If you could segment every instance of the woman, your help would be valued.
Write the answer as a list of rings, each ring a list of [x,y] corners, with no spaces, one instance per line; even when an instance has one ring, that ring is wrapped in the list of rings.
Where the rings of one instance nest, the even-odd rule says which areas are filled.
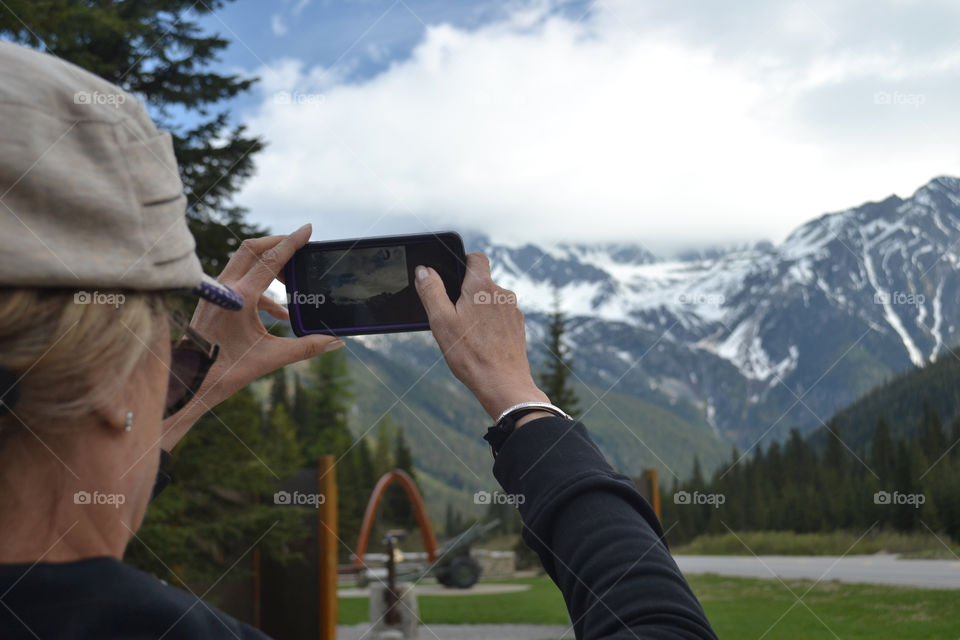
[[[142,522],[149,500],[165,483],[159,460],[185,435],[199,416],[250,382],[282,366],[345,346],[332,337],[277,338],[266,333],[258,309],[285,320],[286,310],[263,295],[286,261],[311,237],[309,224],[289,235],[244,241],[216,281],[203,276],[184,217],[184,200],[169,135],[157,131],[139,102],[103,80],[47,55],[0,42],[0,205],[0,443],[0,636],[5,638],[265,638],[262,634],[196,598],[122,563],[124,550]],[[452,305],[435,270],[418,267],[416,284],[434,335],[452,372],[472,391],[497,425],[486,434],[496,456],[494,471],[507,493],[523,494],[524,535],[563,592],[578,637],[715,637],[700,607],[668,553],[656,518],[628,480],[612,471],[579,423],[568,418],[534,385],[527,360],[523,316],[514,304],[473,304],[476,292],[507,293],[492,282],[486,257],[470,253],[461,298]],[[169,291],[188,289],[202,298],[188,327],[172,324],[163,300]]]

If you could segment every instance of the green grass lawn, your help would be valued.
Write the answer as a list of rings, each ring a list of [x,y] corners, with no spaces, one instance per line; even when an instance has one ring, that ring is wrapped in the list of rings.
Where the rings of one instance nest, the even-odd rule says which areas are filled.
[[[960,591],[919,589],[823,582],[819,583],[805,596],[813,581],[789,580],[784,583],[774,580],[704,576],[690,576],[690,583],[703,605],[712,624],[721,638],[788,640],[842,639],[847,640],[894,638],[899,640],[922,639],[960,639]],[[803,599],[801,604],[787,588]]]
[[[559,591],[549,578],[540,578],[505,580],[498,580],[496,583],[531,584],[529,591],[473,596],[417,596],[421,619],[426,623],[451,624],[527,623],[532,624],[567,624],[568,620],[564,603]],[[367,598],[340,598],[339,603],[339,624],[354,624],[368,620],[368,610],[369,602]]]
[[[886,553],[897,553],[909,558],[931,558],[954,559],[960,554],[960,548],[953,547],[949,538],[936,536],[925,532],[906,533],[876,530],[865,535],[856,532],[838,531],[827,533],[797,533],[786,531],[752,531],[702,535],[683,545],[670,545],[673,554],[702,555],[742,555],[752,553],[759,555],[838,555]]]
[[[850,640],[883,638],[912,639],[960,639],[960,591],[918,589],[820,582],[806,595],[812,581],[786,581],[786,585],[798,596],[803,596],[803,604],[779,581],[772,580],[710,576],[690,576],[690,583],[721,639],[801,640],[836,639]],[[569,620],[559,592],[547,577],[498,582],[531,584],[529,591],[496,595],[470,596],[420,596],[418,600],[423,621],[428,624],[521,623],[565,625]],[[366,621],[368,602],[366,598],[340,598],[340,624],[354,624]]]

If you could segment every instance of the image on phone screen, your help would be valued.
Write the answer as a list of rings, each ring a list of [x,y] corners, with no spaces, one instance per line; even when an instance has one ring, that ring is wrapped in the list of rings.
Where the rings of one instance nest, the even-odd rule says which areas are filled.
[[[291,320],[295,333],[333,333],[341,335],[400,331],[423,330],[429,327],[427,316],[414,285],[416,265],[428,265],[439,273],[451,300],[457,300],[465,269],[462,241],[456,233],[442,233],[308,244],[296,254],[288,267],[288,292],[291,302]]]

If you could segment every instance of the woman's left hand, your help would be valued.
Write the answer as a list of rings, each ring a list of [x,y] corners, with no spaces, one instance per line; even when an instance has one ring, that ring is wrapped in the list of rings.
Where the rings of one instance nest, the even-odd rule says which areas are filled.
[[[289,320],[288,312],[283,306],[266,295],[266,290],[295,252],[307,242],[311,234],[311,225],[307,224],[289,235],[264,237],[244,240],[217,279],[242,295],[246,303],[241,311],[230,311],[204,301],[199,302],[190,324],[203,337],[220,346],[219,354],[195,397],[181,411],[165,420],[161,447],[169,451],[189,429],[198,418],[237,391],[257,379],[288,364],[313,357],[342,347],[345,343],[336,337],[319,335],[283,338],[269,334],[257,311],[263,311],[279,320]]]

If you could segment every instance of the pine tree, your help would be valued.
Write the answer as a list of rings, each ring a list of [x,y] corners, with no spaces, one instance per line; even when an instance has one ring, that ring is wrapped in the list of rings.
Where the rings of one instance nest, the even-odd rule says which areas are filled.
[[[540,386],[552,404],[556,405],[575,418],[579,416],[578,400],[570,382],[573,370],[573,363],[569,348],[564,344],[563,339],[566,332],[566,320],[560,306],[560,297],[559,290],[555,285],[554,290],[554,307],[548,321],[546,341],[544,345],[546,364],[546,369],[540,376]]]
[[[232,197],[254,170],[253,157],[265,146],[261,139],[247,135],[245,126],[228,124],[229,110],[217,106],[249,90],[255,80],[237,75],[224,75],[210,70],[230,42],[216,35],[204,34],[198,21],[224,6],[226,0],[212,0],[197,3],[190,0],[145,0],[114,2],[91,2],[87,0],[8,0],[0,5],[0,37],[43,50],[86,69],[142,98],[161,128],[170,130],[187,197],[190,228],[196,239],[198,253],[208,274],[218,274],[241,239],[261,235],[264,231],[244,221],[245,210],[231,204]]]
[[[690,483],[692,487],[703,492],[706,484],[703,474],[701,464],[699,460],[699,456],[695,455],[693,459],[693,463],[690,476],[691,478]]]
[[[463,526],[462,517],[459,511],[454,510],[450,502],[446,502],[446,506],[444,524],[444,536],[449,539],[454,537],[463,531]]]
[[[953,420],[950,438],[948,445],[948,447],[950,454],[952,460],[956,460],[960,455],[960,418],[958,418]]]
[[[740,458],[740,453],[735,445],[731,453],[730,461],[722,468],[718,470],[717,479],[713,484],[723,495],[731,497],[724,503],[724,520],[731,528],[744,529],[748,510],[746,484],[746,476],[744,466],[738,462]],[[723,472],[727,474],[724,478],[720,478]]]
[[[270,411],[274,411],[278,407],[283,407],[289,419],[290,408],[287,387],[286,371],[284,367],[276,371],[272,376],[273,382],[271,389],[271,394],[268,407]]]
[[[850,468],[850,459],[846,448],[837,434],[835,423],[830,423],[826,438],[827,442],[825,447],[823,465],[829,470],[838,478],[845,476]]]
[[[768,528],[768,512],[766,506],[765,491],[768,487],[768,481],[761,475],[764,464],[763,448],[759,446],[755,450],[753,456],[746,460],[745,479],[746,495],[745,500],[745,529],[762,530]]]
[[[341,539],[351,545],[356,538],[364,511],[375,481],[369,446],[363,438],[355,441],[349,429],[349,411],[354,399],[346,356],[343,352],[338,351],[314,358],[309,362],[307,384],[295,383],[294,412],[302,414],[297,426],[300,440],[308,459],[308,464],[314,465],[320,455],[335,455],[338,487],[338,514]],[[345,547],[340,550],[342,560],[348,560],[349,550]]]
[[[709,523],[711,516],[710,510],[713,508],[705,504],[691,504],[685,506],[682,512],[683,516],[690,521],[692,527],[697,531],[705,531]],[[707,482],[704,478],[699,457],[695,455],[694,458],[690,481],[684,489],[692,495],[696,492],[704,493],[708,492]]]
[[[951,458],[951,464],[939,463],[932,471],[929,477],[930,489],[926,492],[936,506],[937,519],[941,526],[943,531],[955,541],[960,543],[960,493],[956,489],[960,484],[960,467]]]
[[[901,438],[897,443],[895,470],[894,476],[895,482],[893,490],[903,494],[914,494],[916,489],[915,478],[917,471],[917,457],[922,455],[919,444],[915,437],[911,443]],[[918,510],[909,504],[892,505],[894,526],[901,531],[909,531],[914,529],[919,522]]]
[[[416,526],[416,519],[410,502],[403,488],[397,484],[392,484],[385,493],[383,503],[383,509],[384,519],[387,523],[409,529]],[[393,457],[394,468],[404,471],[416,482],[416,474],[414,469],[412,453],[406,441],[403,429],[397,429],[394,442]]]
[[[348,545],[352,545],[358,536],[365,510],[376,481],[373,469],[370,447],[366,439],[360,438],[341,459],[336,466],[339,493],[341,497],[338,515],[339,523],[339,536]],[[341,544],[340,555],[344,562],[349,561],[350,549]]]
[[[351,453],[354,465],[356,469],[358,481],[358,490],[361,498],[358,502],[360,508],[355,511],[357,515],[362,518],[367,503],[375,485],[378,479],[375,473],[370,445],[366,438],[361,438],[354,448]]]
[[[377,478],[392,470],[395,466],[393,455],[393,442],[398,428],[395,421],[389,415],[385,415],[378,424],[372,453],[374,470]]]
[[[299,434],[304,431],[309,420],[309,413],[306,390],[304,388],[299,375],[294,374],[294,381],[293,403],[291,409],[291,418]]]
[[[349,431],[348,412],[353,400],[346,357],[340,350],[312,359],[309,364],[311,386],[306,392],[306,421],[298,425],[300,439],[310,460],[315,460],[319,455],[330,454],[339,456],[347,451],[353,440]]]
[[[920,447],[927,461],[932,462],[940,458],[946,450],[947,446],[946,437],[940,417],[932,408],[926,400],[923,405],[923,415],[918,433]]]
[[[413,465],[413,458],[412,453],[407,443],[403,429],[398,429],[394,449],[394,460],[395,468],[405,471],[414,480],[416,480],[416,474]]]
[[[783,465],[788,481],[797,486],[805,486],[816,463],[816,456],[809,444],[802,436],[797,428],[791,428],[788,438],[784,446]]]
[[[871,448],[870,465],[875,474],[880,478],[881,483],[887,483],[892,482],[895,470],[896,449],[889,426],[884,418],[880,417],[877,421]]]
[[[762,459],[763,463],[758,469],[758,475],[764,487],[764,502],[767,506],[766,513],[767,528],[774,530],[782,529],[786,507],[781,497],[787,489],[787,482],[783,462],[783,455],[780,444],[775,441],[770,443]]]
[[[273,406],[266,424],[264,431],[265,450],[276,467],[275,471],[280,475],[292,473],[303,467],[305,461],[300,443],[297,439],[296,428],[291,419],[284,404],[280,403]]]

